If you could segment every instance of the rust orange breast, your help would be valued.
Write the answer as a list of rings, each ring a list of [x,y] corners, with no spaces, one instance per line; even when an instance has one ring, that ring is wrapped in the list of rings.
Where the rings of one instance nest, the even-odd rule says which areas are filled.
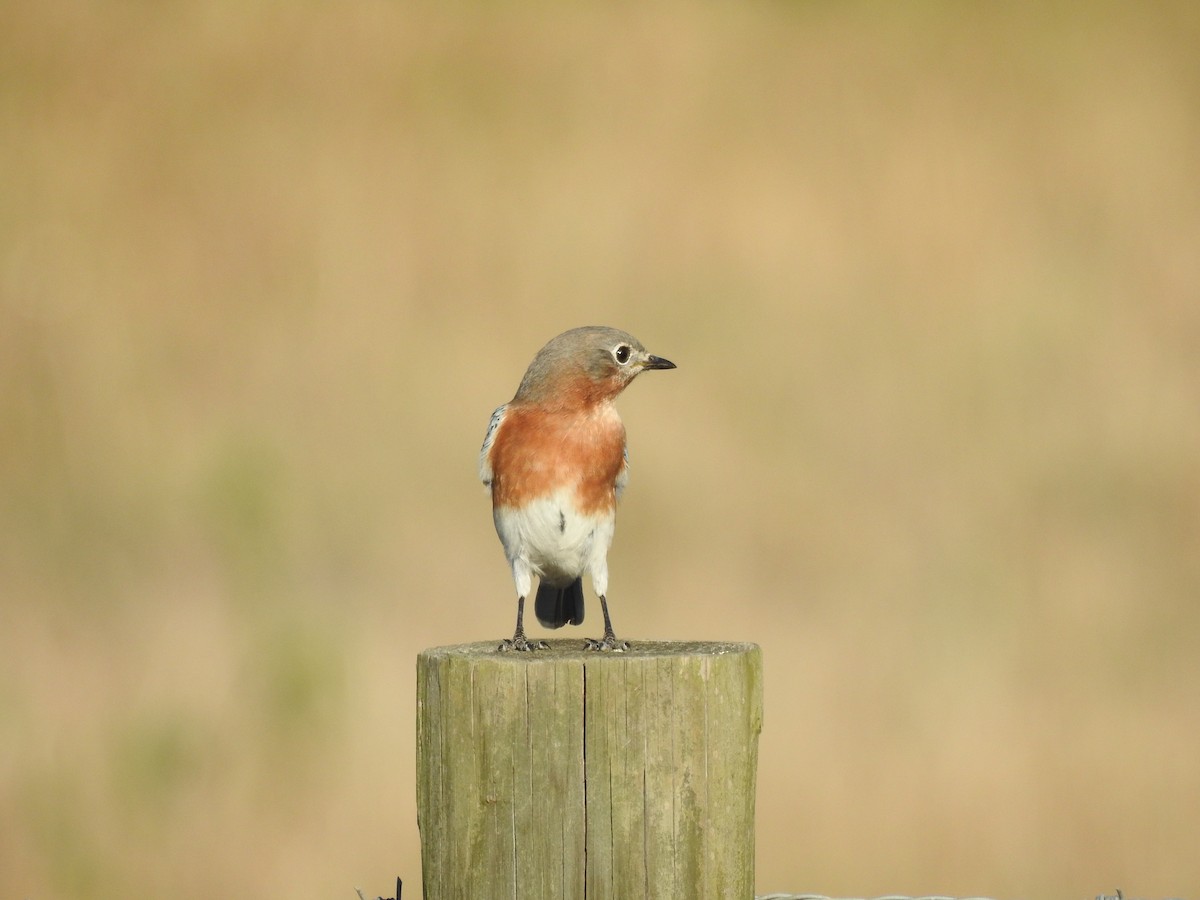
[[[493,472],[492,496],[495,507],[517,507],[565,488],[573,489],[577,510],[584,515],[609,512],[616,506],[615,484],[624,466],[625,429],[611,404],[602,404],[590,410],[550,411],[540,407],[510,405],[495,437],[489,456]]]

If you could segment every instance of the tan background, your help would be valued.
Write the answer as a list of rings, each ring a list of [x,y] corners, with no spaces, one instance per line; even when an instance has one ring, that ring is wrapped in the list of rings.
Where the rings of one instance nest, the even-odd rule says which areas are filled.
[[[1200,7],[1193,4],[830,4],[701,4],[85,3],[7,3],[0,14],[0,889],[2,897],[340,897],[420,884],[413,781],[414,659],[420,648],[510,634],[514,600],[474,465],[486,422],[545,339],[578,323],[617,324],[680,367],[641,378],[622,399],[634,468],[611,557],[613,618],[624,637],[757,640],[768,667],[758,813],[759,891],[984,893],[1002,897],[1089,897],[1118,888],[1145,898],[1200,893]]]

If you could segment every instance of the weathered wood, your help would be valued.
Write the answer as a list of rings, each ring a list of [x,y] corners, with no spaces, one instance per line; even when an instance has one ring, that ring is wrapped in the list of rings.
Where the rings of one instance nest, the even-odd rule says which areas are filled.
[[[418,810],[426,900],[476,900],[480,898],[705,898],[753,898],[754,812],[758,737],[762,722],[761,651],[753,644],[637,642],[629,653],[613,654],[582,650],[579,640],[554,640],[547,651],[498,653],[494,642],[430,649],[418,658]]]

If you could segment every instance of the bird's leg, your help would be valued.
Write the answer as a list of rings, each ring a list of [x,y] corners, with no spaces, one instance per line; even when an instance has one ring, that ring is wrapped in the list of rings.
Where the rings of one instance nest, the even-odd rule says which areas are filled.
[[[529,642],[525,634],[523,624],[523,617],[525,597],[521,596],[518,600],[518,606],[516,626],[513,638],[504,640],[498,647],[498,651],[530,651],[540,649],[548,649],[548,645],[544,641]]]
[[[617,638],[613,630],[605,596],[599,595],[604,621],[604,637],[600,640],[588,639],[584,647],[589,650],[620,652],[628,651],[630,647],[628,643]]]

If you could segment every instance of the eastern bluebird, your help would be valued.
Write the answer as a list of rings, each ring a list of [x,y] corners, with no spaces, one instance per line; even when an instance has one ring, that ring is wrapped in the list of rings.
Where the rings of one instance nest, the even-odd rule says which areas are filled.
[[[493,412],[480,453],[480,477],[491,493],[494,523],[510,564],[518,598],[516,626],[513,638],[500,644],[500,650],[533,650],[546,645],[528,642],[523,626],[524,603],[536,574],[540,580],[535,602],[537,620],[549,629],[584,622],[584,601],[581,578],[587,572],[600,601],[604,620],[604,638],[586,641],[589,649],[619,651],[629,647],[614,634],[607,606],[607,553],[613,537],[616,502],[629,478],[625,430],[614,405],[615,398],[643,370],[676,368],[672,362],[649,354],[636,338],[612,327],[590,326],[572,329],[550,340],[533,358],[513,399]]]

